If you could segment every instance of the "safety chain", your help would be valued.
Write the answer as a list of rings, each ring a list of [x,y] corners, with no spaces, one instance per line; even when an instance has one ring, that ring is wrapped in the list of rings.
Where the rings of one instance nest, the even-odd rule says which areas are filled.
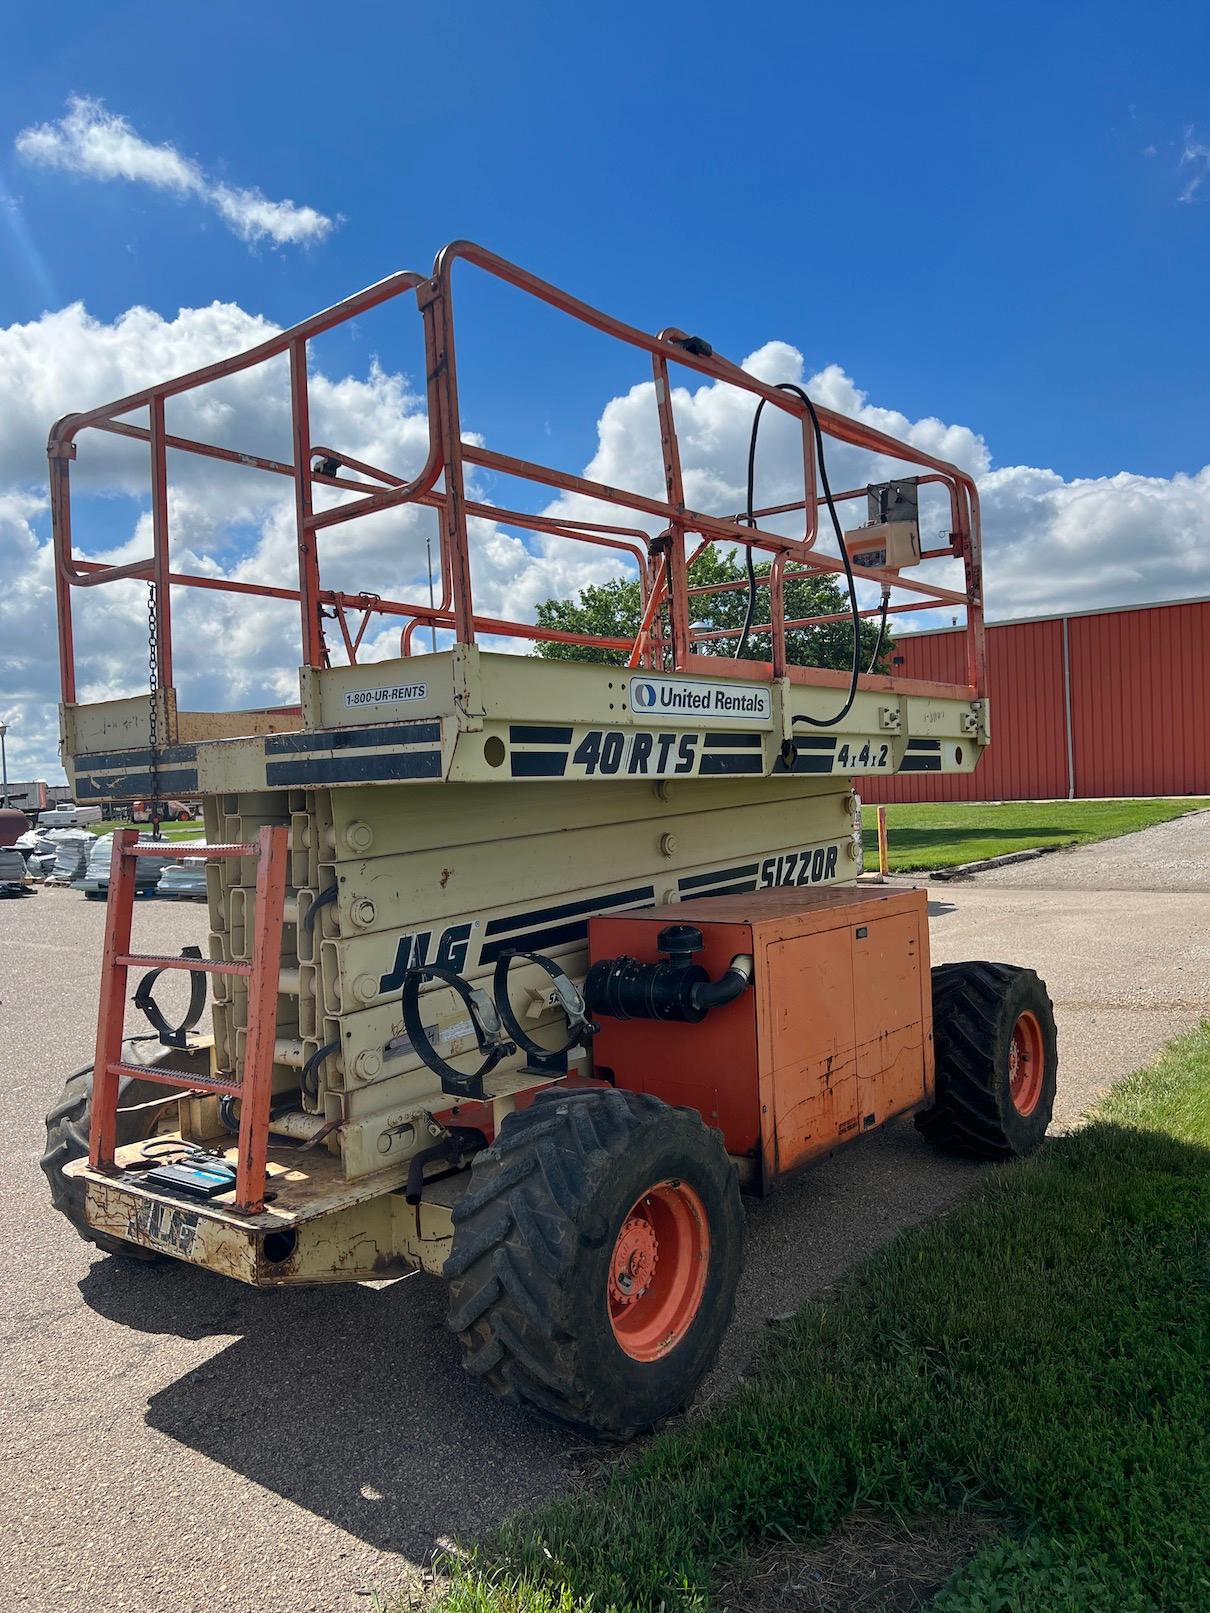
[[[151,790],[149,805],[151,818],[151,839],[161,840],[161,806],[159,796],[158,714],[158,672],[156,592],[155,582],[150,581],[148,596],[149,682],[149,774]]]

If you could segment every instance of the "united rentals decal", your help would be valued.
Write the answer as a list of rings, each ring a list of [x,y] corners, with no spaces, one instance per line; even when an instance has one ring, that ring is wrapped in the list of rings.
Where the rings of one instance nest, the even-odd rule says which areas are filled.
[[[632,712],[642,715],[652,715],[663,721],[745,720],[767,723],[771,721],[771,700],[768,688],[755,684],[703,682],[637,674],[630,679],[629,695]]]

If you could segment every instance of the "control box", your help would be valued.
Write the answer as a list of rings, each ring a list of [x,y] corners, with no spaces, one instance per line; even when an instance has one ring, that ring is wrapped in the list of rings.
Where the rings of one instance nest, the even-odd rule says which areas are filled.
[[[659,961],[658,935],[666,925],[694,925],[705,943],[696,960],[717,980],[738,955],[753,958],[752,987],[697,1023],[603,1017],[593,1045],[594,1070],[626,1089],[651,1093],[669,1104],[693,1107],[723,1133],[729,1154],[751,1162],[750,1185],[767,1193],[783,1174],[900,1115],[931,1103],[933,1084],[931,988],[925,891],[852,888],[808,891],[783,888],[708,898],[595,917],[589,923],[590,960],[628,956],[646,964]]]

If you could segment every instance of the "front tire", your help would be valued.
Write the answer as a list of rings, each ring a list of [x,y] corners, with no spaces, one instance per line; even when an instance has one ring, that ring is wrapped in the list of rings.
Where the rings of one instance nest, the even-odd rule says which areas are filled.
[[[1043,981],[1032,970],[999,963],[975,962],[938,966],[932,970],[936,1087],[934,1107],[916,1117],[916,1126],[927,1139],[950,1150],[993,1160],[1027,1156],[1041,1144],[1052,1116],[1057,1084],[1057,1037],[1052,1004]]]
[[[652,1427],[687,1404],[715,1358],[732,1314],[742,1259],[743,1220],[736,1173],[718,1133],[707,1128],[694,1110],[671,1108],[652,1096],[610,1089],[556,1089],[544,1091],[527,1110],[508,1115],[492,1146],[475,1157],[468,1192],[454,1211],[454,1240],[444,1271],[450,1286],[449,1324],[462,1340],[465,1367],[501,1395],[583,1435],[620,1441]]]

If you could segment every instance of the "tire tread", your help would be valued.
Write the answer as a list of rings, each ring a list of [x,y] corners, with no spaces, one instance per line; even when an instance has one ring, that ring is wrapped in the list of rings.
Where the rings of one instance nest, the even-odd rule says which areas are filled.
[[[696,1110],[673,1108],[650,1096],[612,1088],[552,1089],[542,1092],[528,1108],[508,1115],[494,1143],[474,1158],[470,1189],[453,1211],[454,1242],[444,1269],[450,1288],[449,1326],[461,1339],[467,1369],[508,1400],[526,1405],[546,1418],[594,1437],[627,1438],[636,1431],[614,1407],[599,1404],[600,1387],[584,1380],[574,1328],[569,1319],[569,1276],[582,1249],[598,1248],[607,1230],[593,1203],[596,1186],[633,1144],[637,1133],[670,1123],[706,1130]]]
[[[932,969],[933,1016],[936,1086],[934,1106],[916,1117],[916,1127],[927,1139],[947,1149],[990,1159],[1005,1159],[1033,1150],[1049,1122],[1054,1096],[1054,1067],[1048,1071],[1045,1091],[1036,1111],[1043,1124],[1017,1114],[1011,1103],[1003,1058],[1016,1014],[1010,1001],[1023,996],[1047,1024],[1052,1048],[1054,1041],[1053,1011],[1043,982],[1032,969],[978,960],[937,966]]]

